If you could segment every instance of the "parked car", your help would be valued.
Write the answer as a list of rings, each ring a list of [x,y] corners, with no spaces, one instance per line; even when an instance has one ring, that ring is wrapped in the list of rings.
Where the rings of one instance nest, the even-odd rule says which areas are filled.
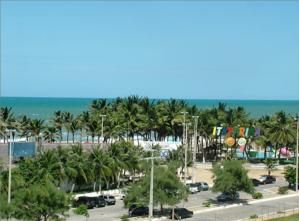
[[[201,190],[204,191],[210,190],[209,189],[209,185],[205,182],[200,182],[196,183],[196,184],[201,186]]]
[[[101,196],[95,197],[96,199],[96,207],[105,207],[106,205],[107,204],[105,199],[104,196],[100,195]]]
[[[295,183],[293,184],[289,184],[289,188],[295,191],[296,189],[296,184]],[[299,188],[299,183],[298,185],[298,190]]]
[[[200,182],[195,183],[193,184],[197,187],[197,191],[200,192],[202,190],[202,186]]]
[[[267,184],[276,182],[276,178],[272,176],[266,175],[264,175],[260,177],[259,180],[260,184]]]
[[[128,214],[130,217],[135,216],[144,216],[149,214],[149,208],[145,206],[138,206],[135,204],[134,204],[130,206],[129,209]]]
[[[193,215],[193,211],[190,211],[185,208],[175,208],[174,211],[174,219],[179,220],[186,218],[191,218]],[[172,219],[172,209],[169,215],[169,218]]]
[[[232,201],[240,199],[239,198],[239,194],[238,192],[234,194],[224,192],[218,196],[217,197],[217,201],[220,202]]]
[[[190,183],[192,184],[186,184],[187,188],[188,188],[189,192],[193,194],[199,192],[198,190],[198,186],[196,184]]]
[[[77,207],[83,204],[84,205],[86,205],[88,209],[92,209],[92,208],[96,207],[97,203],[97,201],[96,197],[92,197],[82,196],[80,197],[76,200],[74,202],[74,206]]]
[[[257,179],[253,179],[255,178],[251,179],[252,182],[254,186],[258,186],[260,183],[261,182]]]
[[[115,205],[116,201],[115,197],[111,195],[105,195],[103,196],[105,200],[107,205]]]

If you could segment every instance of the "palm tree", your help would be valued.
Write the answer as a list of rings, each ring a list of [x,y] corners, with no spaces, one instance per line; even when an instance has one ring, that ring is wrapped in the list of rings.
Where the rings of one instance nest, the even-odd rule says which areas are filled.
[[[273,117],[273,121],[269,124],[268,135],[271,141],[271,143],[275,145],[275,157],[277,152],[279,148],[279,146],[285,146],[287,147],[295,141],[295,130],[293,124],[293,120],[291,117],[287,117],[283,111],[276,113],[277,114]],[[279,159],[280,157],[280,152],[279,150],[278,157]]]
[[[30,131],[29,127],[31,119],[29,118],[25,115],[23,116],[21,116],[19,120],[16,122],[18,122],[17,125],[18,125],[17,127],[18,133],[19,131],[21,137],[25,137],[27,141],[30,136]]]
[[[72,114],[69,112],[63,112],[62,117],[63,115],[63,124],[67,132],[67,144],[69,140],[69,136],[71,124],[73,121],[73,114]]]
[[[110,166],[113,172],[114,178],[118,188],[119,188],[120,184],[120,177],[122,173],[122,171],[126,168],[125,159],[127,158],[127,154],[124,149],[125,147],[125,143],[123,142],[118,142],[120,143],[115,143],[111,145],[111,146],[108,150],[108,152],[110,160]]]
[[[52,143],[56,141],[58,138],[59,140],[59,132],[56,127],[53,127],[50,126],[46,127],[46,128],[44,132],[44,137],[45,141]]]
[[[34,137],[35,139],[36,144],[38,152],[39,151],[41,151],[40,140],[42,136],[42,132],[43,132],[45,127],[44,124],[44,120],[38,119],[34,119],[30,121],[29,127],[30,135]]]
[[[37,157],[36,164],[38,168],[37,175],[36,173],[35,180],[37,181],[45,179],[54,183],[58,185],[63,181],[64,181],[65,176],[63,168],[62,168],[57,154],[55,150],[46,150],[38,155]]]
[[[54,112],[54,118],[52,120],[54,127],[59,131],[60,137],[59,141],[61,142],[63,138],[62,135],[63,137],[62,133],[63,123],[63,112],[59,111],[55,111],[57,112]]]
[[[108,155],[102,148],[101,150],[99,146],[97,146],[93,148],[88,157],[90,161],[91,162],[93,175],[95,179],[94,186],[94,192],[96,188],[96,183],[99,183],[99,191],[101,192],[102,188],[101,190],[102,183],[101,185],[101,179],[104,178],[104,180],[107,180],[107,177],[111,174],[112,170],[109,166],[109,164],[110,160]]]
[[[4,138],[4,142],[5,144],[6,136],[6,129],[11,128],[13,127],[13,123],[15,120],[12,112],[12,108],[5,107],[1,107],[0,110],[0,135]]]
[[[63,171],[64,177],[65,180],[70,181],[74,180],[77,175],[77,171],[75,166],[75,162],[72,159],[71,151],[69,148],[65,148],[61,146],[58,146],[56,150],[59,161],[60,167]]]
[[[79,120],[81,127],[81,133],[82,135],[82,130],[85,129],[87,138],[87,142],[88,142],[89,136],[89,130],[88,125],[91,119],[90,113],[88,111],[84,111],[77,117],[81,120]]]
[[[72,135],[72,142],[74,143],[75,134],[78,129],[80,128],[79,121],[77,119],[73,119],[70,124],[69,127],[69,129]]]
[[[127,139],[131,138],[133,141],[134,136],[137,131],[138,125],[138,119],[141,109],[137,102],[138,100],[139,99],[133,96],[131,96],[126,99],[124,99],[122,103],[118,106],[118,109],[117,109],[120,122],[123,126],[123,127],[127,129]]]
[[[99,124],[97,120],[95,119],[89,119],[91,120],[87,122],[86,125],[87,132],[90,133],[92,139],[92,143],[94,143],[94,137],[95,137],[97,132],[99,129]]]
[[[106,114],[108,110],[110,104],[107,101],[107,99],[96,99],[98,100],[93,100],[91,106],[90,106],[92,114]]]
[[[73,181],[73,185],[71,191],[72,193],[76,184],[80,186],[82,184],[86,183],[91,179],[90,162],[89,163],[88,158],[87,154],[83,151],[82,145],[77,144],[79,145],[72,145],[71,149],[69,153],[70,157],[69,166],[74,169],[77,173],[72,176],[69,177],[70,180]]]

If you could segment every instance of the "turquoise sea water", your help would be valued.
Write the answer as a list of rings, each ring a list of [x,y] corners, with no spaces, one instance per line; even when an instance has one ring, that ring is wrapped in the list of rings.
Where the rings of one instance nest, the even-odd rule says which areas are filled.
[[[0,97],[0,107],[12,107],[13,112],[17,116],[22,115],[26,115],[32,118],[37,118],[48,119],[53,116],[54,111],[60,110],[64,111],[68,111],[76,115],[83,111],[88,110],[89,106],[94,98],[42,98],[8,97]],[[291,101],[285,100],[220,100],[222,99],[217,100],[188,99],[184,100],[189,104],[198,106],[200,108],[208,108],[217,107],[219,102],[226,103],[228,107],[235,107],[240,106],[244,107],[251,117],[257,118],[267,114],[270,115],[274,113],[282,110],[290,114],[294,115],[299,112],[299,100],[293,100]]]

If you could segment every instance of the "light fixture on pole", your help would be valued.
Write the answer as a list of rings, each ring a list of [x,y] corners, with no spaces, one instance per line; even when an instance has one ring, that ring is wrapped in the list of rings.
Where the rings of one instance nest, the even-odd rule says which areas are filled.
[[[188,151],[188,126],[192,124],[190,123],[186,123],[185,136],[185,141],[186,139],[185,146],[185,151],[184,170],[185,174],[184,172],[184,181],[186,185],[187,181],[187,167]]]
[[[105,115],[100,115],[101,117],[101,147],[103,150],[103,143],[104,139],[103,132],[103,124],[104,118],[107,116]]]
[[[194,133],[193,148],[193,161],[192,176],[192,180],[194,184],[195,181],[195,167],[196,155],[197,139],[197,128],[198,120],[199,116],[192,116],[192,117],[194,120],[194,131],[193,135]]]
[[[155,151],[152,147],[153,147],[153,143],[152,145],[150,150],[149,150],[151,153],[151,157],[144,158],[141,160],[151,160],[151,166],[150,183],[150,189],[149,206],[149,218],[150,220],[153,216],[153,185],[154,169],[154,159],[161,159],[161,157],[155,157],[153,156],[153,152]]]
[[[9,169],[8,186],[8,204],[10,204],[11,200],[11,172],[12,156],[12,145],[14,141],[13,134],[14,133],[17,131],[13,129],[8,129],[7,128],[6,133],[9,134],[9,140],[10,140],[8,144],[9,144]]]
[[[187,171],[186,173],[187,165],[187,151],[186,138],[187,140],[186,131],[186,114],[188,114],[188,112],[181,112],[182,115],[183,113],[183,141],[182,139],[183,143],[182,141],[183,148],[185,148],[185,160],[184,175],[184,181],[186,185],[186,175]]]

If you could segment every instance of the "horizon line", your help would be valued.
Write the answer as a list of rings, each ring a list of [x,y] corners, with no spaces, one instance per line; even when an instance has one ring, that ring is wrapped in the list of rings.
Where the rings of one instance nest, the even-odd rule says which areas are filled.
[[[58,97],[52,96],[54,97],[46,96],[39,96],[35,97],[29,96],[0,96],[0,100],[2,98],[33,98],[56,99],[95,99],[93,100],[102,99],[110,99],[123,98],[127,98],[131,96],[137,96],[140,98],[147,98],[153,100],[168,100],[172,99],[179,100],[212,100],[227,101],[231,100],[240,101],[244,100],[249,101],[298,101],[299,103],[299,98],[297,99],[258,99],[248,98],[250,99],[244,98],[246,99],[242,98],[177,98],[173,97],[163,98],[153,98],[146,96],[134,95],[130,95],[128,96],[106,97],[62,97]]]

